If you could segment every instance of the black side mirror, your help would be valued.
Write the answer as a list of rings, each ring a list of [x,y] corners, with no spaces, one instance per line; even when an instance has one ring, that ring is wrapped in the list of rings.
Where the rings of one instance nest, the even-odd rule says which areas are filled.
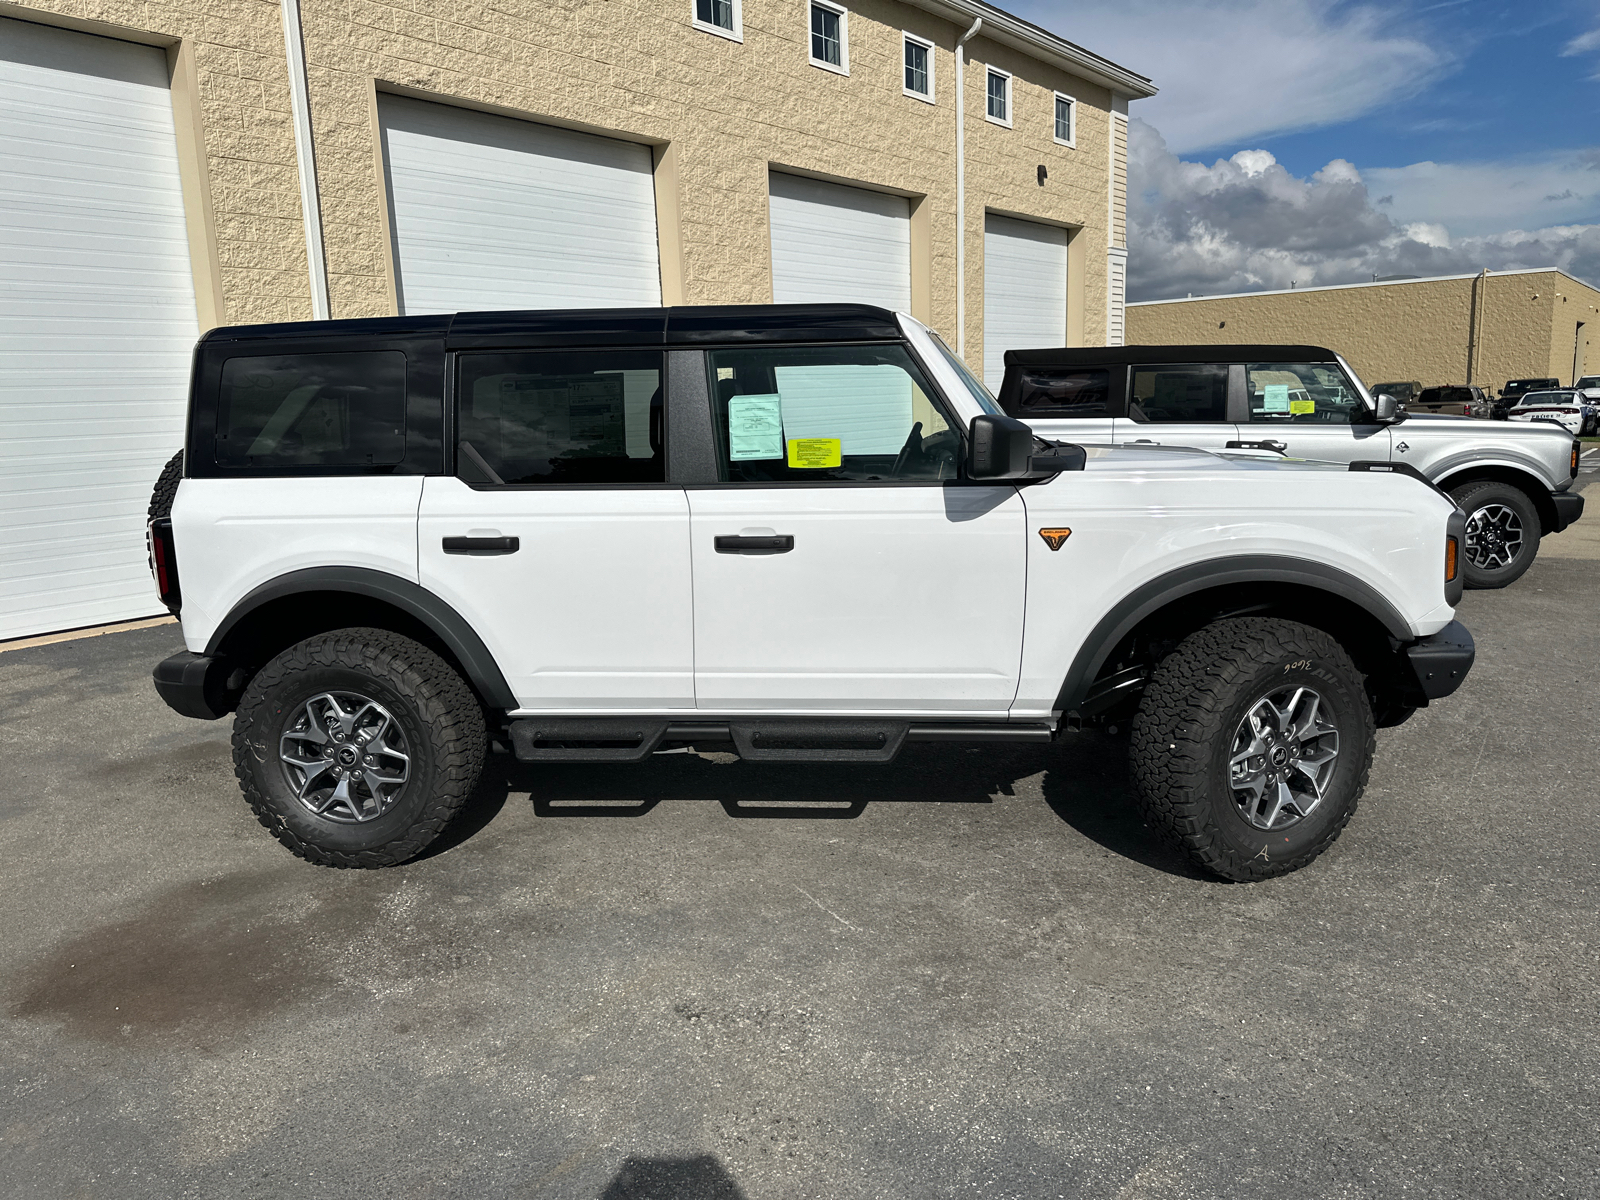
[[[1039,480],[1063,470],[1082,470],[1087,458],[1081,447],[1042,443],[1027,424],[1012,418],[985,414],[976,417],[970,422],[966,474],[969,479],[1022,482]]]

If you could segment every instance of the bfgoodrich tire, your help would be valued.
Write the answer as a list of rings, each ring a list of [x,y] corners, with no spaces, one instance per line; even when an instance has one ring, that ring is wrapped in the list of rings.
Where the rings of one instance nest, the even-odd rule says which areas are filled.
[[[234,722],[233,757],[241,789],[261,823],[290,850],[311,862],[332,867],[385,867],[414,858],[445,829],[469,797],[482,770],[487,735],[479,703],[459,675],[433,652],[413,640],[379,629],[351,628],[314,636],[285,650],[258,672],[243,694]]]
[[[1450,494],[1467,516],[1465,544],[1462,548],[1465,587],[1475,589],[1495,589],[1504,587],[1521,577],[1531,565],[1539,551],[1541,523],[1532,499],[1519,488],[1505,483],[1486,482],[1465,485]]]
[[[1335,841],[1353,814],[1366,783],[1375,744],[1374,724],[1362,677],[1342,648],[1323,631],[1278,618],[1220,620],[1185,639],[1155,670],[1132,724],[1130,752],[1136,799],[1146,823],[1204,869],[1231,881],[1255,881],[1286,874],[1311,862]]]
[[[169,516],[183,472],[184,453],[180,450],[164,466],[153,488],[152,496],[147,511],[147,519],[152,520],[162,519]]]

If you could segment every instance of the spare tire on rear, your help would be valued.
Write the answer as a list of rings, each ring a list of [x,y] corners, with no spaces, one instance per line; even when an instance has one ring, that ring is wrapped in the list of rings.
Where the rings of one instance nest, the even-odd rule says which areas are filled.
[[[183,451],[179,451],[164,466],[154,486],[147,514],[147,520],[163,519],[169,516],[178,486],[183,474]]]

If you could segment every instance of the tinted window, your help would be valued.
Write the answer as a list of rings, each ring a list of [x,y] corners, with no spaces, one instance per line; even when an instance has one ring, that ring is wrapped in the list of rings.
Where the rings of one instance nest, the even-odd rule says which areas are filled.
[[[817,482],[867,480],[927,481],[956,478],[961,443],[914,362],[901,346],[795,347],[716,351],[709,354],[723,480],[734,482]]]
[[[1017,401],[1021,409],[1051,410],[1053,415],[1069,417],[1103,416],[1108,412],[1110,371],[1103,368],[1068,369],[1026,368],[1019,371]]]
[[[405,448],[406,358],[399,350],[381,352],[237,357],[227,360],[222,371],[216,435],[216,459],[220,465],[241,467],[394,465],[403,460]]]
[[[1359,395],[1335,364],[1253,363],[1246,366],[1246,382],[1251,423],[1350,424],[1361,419],[1362,409]]]
[[[1223,422],[1226,418],[1227,366],[1219,364],[1136,366],[1130,368],[1130,394],[1129,417],[1142,422]]]
[[[459,361],[457,440],[457,475],[473,484],[498,486],[662,482],[666,478],[662,434],[661,354],[657,352],[525,352],[463,355]]]

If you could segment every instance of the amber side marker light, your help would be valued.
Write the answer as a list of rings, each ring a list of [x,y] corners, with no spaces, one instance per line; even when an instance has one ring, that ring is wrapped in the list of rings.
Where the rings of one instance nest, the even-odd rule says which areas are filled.
[[[1458,570],[1458,539],[1452,536],[1447,538],[1445,561],[1445,580],[1448,584],[1456,579]]]
[[[1572,475],[1575,477],[1579,470],[1581,451],[1581,445],[1577,440],[1572,443],[1570,470]]]

